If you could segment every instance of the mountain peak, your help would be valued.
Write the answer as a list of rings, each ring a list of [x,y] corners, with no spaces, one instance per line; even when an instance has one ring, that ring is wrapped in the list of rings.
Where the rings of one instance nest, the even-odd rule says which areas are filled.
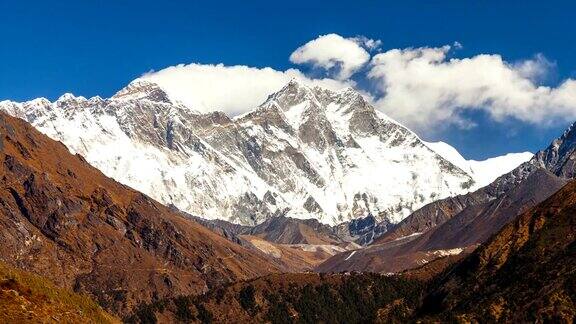
[[[58,105],[62,105],[62,104],[66,105],[67,103],[74,102],[83,102],[88,100],[84,97],[82,96],[75,96],[74,94],[70,93],[65,93],[59,97],[55,102]]]
[[[116,93],[111,99],[130,100],[134,100],[145,99],[158,102],[173,103],[168,94],[158,84],[151,81],[146,80],[142,79],[136,79],[128,84],[127,86]]]
[[[319,106],[317,98],[311,88],[303,83],[303,82],[293,78],[281,89],[269,96],[265,102],[260,107],[267,110],[275,107],[283,111],[287,111],[293,107],[310,100]]]
[[[24,104],[31,106],[48,106],[52,103],[47,98],[41,97],[25,102]]]
[[[366,103],[368,102],[359,91],[350,86],[341,89],[336,91],[323,87],[317,85],[313,86],[308,85],[304,81],[293,78],[281,89],[269,96],[265,103],[261,106],[270,106],[274,104],[280,107],[284,110],[305,101],[312,101],[317,106],[321,107],[325,106],[327,102],[337,101],[341,103],[352,103],[357,101]]]
[[[300,80],[296,78],[292,78],[287,84],[285,87],[303,87],[308,88],[308,86],[306,85]]]
[[[64,94],[60,96],[57,100],[58,101],[66,101],[70,100],[75,99],[75,96],[71,93],[64,93]]]
[[[534,159],[542,166],[559,176],[571,178],[576,175],[576,123],[573,123],[563,134],[552,142],[545,150],[537,152]]]
[[[287,95],[312,95],[312,89],[302,81],[295,78],[293,78],[279,91],[275,94],[273,96],[278,94]]]
[[[352,86],[348,86],[344,88],[340,90],[339,89],[339,93],[346,95],[362,96],[361,95],[356,89],[355,90]]]
[[[341,101],[351,103],[365,104],[369,104],[369,102],[364,96],[364,95],[354,88],[350,86],[349,86],[340,90],[336,93],[340,98]]]

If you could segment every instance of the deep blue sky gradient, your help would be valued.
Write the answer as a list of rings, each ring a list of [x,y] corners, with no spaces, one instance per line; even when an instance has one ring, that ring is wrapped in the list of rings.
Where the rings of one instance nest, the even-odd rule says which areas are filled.
[[[25,100],[42,96],[53,100],[66,91],[79,95],[108,97],[142,73],[181,63],[223,63],[227,65],[241,64],[259,67],[269,66],[280,70],[292,67],[287,58],[294,49],[321,34],[336,33],[346,37],[362,35],[383,41],[382,49],[425,46],[439,46],[459,41],[464,47],[455,54],[462,57],[483,53],[499,53],[508,61],[530,58],[539,52],[558,65],[556,73],[548,82],[553,85],[567,77],[576,77],[576,4],[572,1],[484,1],[478,0],[328,1],[163,1],[133,0],[100,1],[92,0],[70,1],[22,1],[0,0],[0,99]],[[473,116],[480,126],[471,130],[451,129],[431,140],[442,139],[455,146],[465,157],[479,159],[514,151],[536,151],[562,132],[567,124],[541,128],[512,121],[496,123],[481,115]]]

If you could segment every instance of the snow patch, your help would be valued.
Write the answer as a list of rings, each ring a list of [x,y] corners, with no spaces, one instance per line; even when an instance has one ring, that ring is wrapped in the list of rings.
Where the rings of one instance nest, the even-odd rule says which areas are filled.
[[[474,179],[476,183],[473,189],[481,188],[491,183],[500,176],[513,170],[521,164],[530,160],[534,156],[531,152],[514,153],[510,153],[480,161],[472,160],[466,160],[455,148],[448,144],[443,142],[425,142],[426,145],[438,154],[459,168],[471,175]]]
[[[352,256],[356,254],[357,251],[353,251],[343,260],[345,261],[349,260]]]

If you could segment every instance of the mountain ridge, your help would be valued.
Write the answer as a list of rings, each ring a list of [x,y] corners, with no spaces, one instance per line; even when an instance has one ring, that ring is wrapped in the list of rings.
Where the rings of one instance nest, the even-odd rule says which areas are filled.
[[[53,103],[41,99],[23,103],[1,102],[0,109],[30,122],[45,134],[66,144],[73,153],[80,153],[92,164],[108,175],[168,205],[174,205],[185,212],[210,219],[218,218],[245,225],[256,225],[271,217],[282,215],[298,218],[314,218],[323,223],[333,225],[368,216],[395,224],[427,202],[468,191],[475,181],[465,172],[427,147],[414,133],[376,110],[357,92],[351,88],[333,91],[316,87],[312,88],[293,80],[251,112],[231,118],[220,112],[200,113],[172,98],[159,85],[138,78],[109,99],[75,97],[67,93]],[[383,176],[375,177],[379,170],[388,170]],[[397,188],[390,193],[389,187]]]

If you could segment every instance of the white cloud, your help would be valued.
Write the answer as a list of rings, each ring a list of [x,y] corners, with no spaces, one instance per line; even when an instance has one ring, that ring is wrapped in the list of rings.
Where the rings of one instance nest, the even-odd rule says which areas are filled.
[[[392,49],[375,55],[370,59],[369,51],[373,52],[379,49],[381,42],[363,37],[347,38],[334,34],[317,37],[296,50],[290,57],[291,62],[312,64],[316,67],[336,72],[335,79],[313,79],[296,69],[281,71],[270,68],[257,68],[245,66],[206,65],[202,64],[180,65],[145,74],[143,78],[152,80],[160,84],[171,96],[200,111],[220,110],[232,116],[254,109],[265,100],[267,96],[283,87],[290,79],[295,78],[312,85],[320,85],[333,90],[357,84],[350,78],[356,71],[355,80],[363,79],[364,89],[359,89],[378,109],[420,133],[430,133],[451,125],[466,128],[475,127],[475,121],[466,117],[468,111],[483,111],[494,120],[499,121],[509,118],[514,118],[522,122],[545,126],[560,120],[576,120],[576,80],[568,79],[555,87],[541,86],[542,82],[556,66],[540,54],[531,59],[510,63],[497,54],[484,54],[463,58],[451,58],[450,50],[463,48],[457,41],[452,46]]]
[[[370,60],[370,55],[364,47],[371,49],[379,46],[380,42],[363,37],[357,38],[345,38],[336,34],[323,35],[305,44],[294,51],[290,56],[290,62],[297,64],[310,64],[315,67],[324,69],[337,71],[336,78],[341,79],[347,79]]]
[[[531,60],[526,60],[514,63],[512,68],[517,71],[522,77],[529,79],[536,83],[545,80],[549,74],[551,70],[555,69],[555,64],[549,61],[542,54],[538,54]]]
[[[291,69],[284,71],[278,71],[271,68],[257,68],[245,66],[226,66],[222,64],[215,65],[195,64],[179,65],[166,68],[157,72],[149,72],[140,78],[158,83],[170,96],[199,111],[204,112],[219,110],[232,116],[246,112],[255,108],[265,100],[267,96],[280,89],[293,78],[297,79],[310,85],[318,85],[330,89],[336,90],[355,84],[351,81],[346,82],[328,79],[310,79],[296,69]]]
[[[351,40],[362,46],[366,49],[370,51],[378,50],[381,46],[382,45],[382,41],[380,40],[376,40],[368,38],[364,36],[357,36],[350,39]]]
[[[437,48],[419,48],[395,49],[373,56],[368,78],[381,93],[375,101],[377,107],[391,116],[420,131],[436,130],[440,125],[455,124],[465,128],[474,126],[474,121],[466,119],[463,114],[466,110],[482,110],[488,113],[490,117],[497,121],[512,117],[525,122],[537,124],[548,124],[558,120],[572,120],[576,118],[576,81],[568,79],[556,88],[538,85],[537,81],[543,78],[553,65],[540,54],[533,59],[512,64],[504,61],[500,55],[479,55],[467,58],[446,58],[451,46]]]

